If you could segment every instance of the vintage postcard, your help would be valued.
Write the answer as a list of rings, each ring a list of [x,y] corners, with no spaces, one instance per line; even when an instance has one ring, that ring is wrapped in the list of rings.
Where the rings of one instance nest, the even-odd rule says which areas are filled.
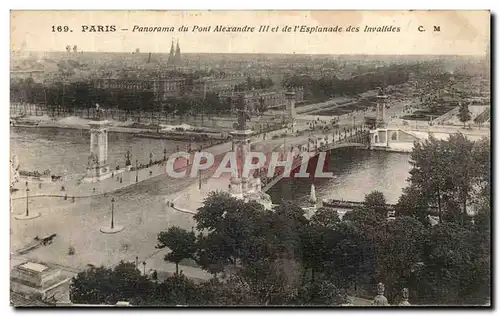
[[[10,293],[12,306],[359,306],[491,306],[491,166],[490,11],[11,11],[10,116]]]

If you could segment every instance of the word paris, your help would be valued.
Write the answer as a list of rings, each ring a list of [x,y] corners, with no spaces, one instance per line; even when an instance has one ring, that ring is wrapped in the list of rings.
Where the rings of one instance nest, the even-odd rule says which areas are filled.
[[[279,173],[284,177],[291,177],[292,170],[296,169],[300,166],[299,171],[293,174],[293,178],[307,178],[311,176],[307,171],[309,163],[309,159],[315,155],[314,153],[304,152],[299,155],[288,153],[286,159],[282,159],[284,153],[274,152],[269,155],[259,152],[248,152],[243,160],[235,151],[227,152],[217,165],[214,155],[208,152],[201,152],[195,152],[193,156],[186,152],[178,152],[171,155],[167,161],[166,166],[166,174],[174,178],[182,178],[187,176],[196,177],[204,170],[215,168],[215,172],[212,177],[219,178],[223,174],[228,173],[235,177],[248,177],[254,171],[259,170],[260,172],[267,169],[267,177],[274,177],[277,168],[283,168],[283,172]],[[319,152],[315,171],[313,176],[316,178],[333,178],[333,173],[323,171],[326,159],[326,152]],[[190,164],[191,168],[189,174],[187,168]]]

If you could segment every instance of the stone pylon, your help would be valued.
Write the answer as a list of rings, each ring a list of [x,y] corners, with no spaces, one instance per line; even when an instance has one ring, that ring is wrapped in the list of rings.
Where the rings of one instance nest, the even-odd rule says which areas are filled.
[[[376,123],[377,127],[382,128],[386,127],[385,126],[385,110],[388,97],[389,96],[385,95],[384,90],[380,88],[377,97],[377,110]]]
[[[84,179],[85,182],[97,182],[111,177],[110,167],[108,161],[108,128],[110,124],[109,121],[103,119],[102,114],[98,107],[96,107],[97,115],[97,119],[89,123],[90,129],[90,153],[87,168],[87,173]]]

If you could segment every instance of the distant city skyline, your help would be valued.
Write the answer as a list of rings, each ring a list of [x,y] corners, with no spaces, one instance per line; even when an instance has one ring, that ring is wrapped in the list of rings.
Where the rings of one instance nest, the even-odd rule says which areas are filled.
[[[11,11],[11,51],[65,51],[66,45],[77,45],[79,51],[112,52],[126,53],[135,51],[157,53],[169,53],[172,39],[179,42],[182,53],[300,54],[327,55],[394,55],[485,55],[490,41],[489,11],[483,11],[341,11],[164,11]],[[345,28],[350,25],[361,27],[365,25],[376,26],[394,25],[401,27],[401,32],[365,33],[292,33],[280,32],[285,25],[333,27],[337,25]],[[203,26],[241,26],[248,25],[256,28],[254,33],[243,33],[191,32],[194,25]],[[115,25],[117,32],[107,33],[82,33],[82,25]],[[176,31],[161,33],[145,33],[131,32],[135,25],[143,27],[164,27],[173,26]],[[260,25],[276,26],[281,30],[275,33],[270,32],[262,33],[256,32]],[[66,26],[74,32],[58,32],[56,26]],[[418,25],[424,25],[429,29],[429,33],[417,32]],[[177,32],[181,25],[188,26],[189,32]],[[431,32],[434,25],[439,25],[441,32]],[[53,33],[53,25],[57,30]]]

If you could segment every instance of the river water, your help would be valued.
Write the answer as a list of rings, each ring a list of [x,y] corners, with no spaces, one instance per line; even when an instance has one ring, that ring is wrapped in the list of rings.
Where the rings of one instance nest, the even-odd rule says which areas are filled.
[[[382,191],[389,203],[395,203],[401,194],[402,188],[406,186],[406,180],[410,166],[408,162],[409,154],[404,154],[343,148],[333,151],[329,156],[328,171],[333,172],[334,177],[329,179],[283,179],[268,191],[275,203],[281,200],[293,200],[301,204],[307,203],[311,188],[311,183],[315,184],[317,199],[340,199],[356,201],[362,201],[365,195],[374,190]],[[19,128],[13,127],[11,131],[11,154],[17,155],[22,169],[28,171],[49,169],[55,174],[63,175],[84,173],[88,160],[90,141],[89,132],[84,130],[51,128]],[[135,138],[131,134],[110,132],[108,142],[108,160],[113,168],[118,165],[123,166],[125,162],[125,153],[129,149],[133,163],[137,158],[139,163],[147,163],[149,159],[149,154],[153,152],[153,160],[161,159],[165,148],[168,155],[176,151],[178,145],[182,150],[188,146],[186,142],[157,139]]]
[[[293,200],[302,205],[308,205],[311,189],[311,183],[315,185],[317,199],[331,199],[357,201],[362,201],[367,194],[374,190],[382,191],[388,203],[396,203],[403,189],[407,184],[406,180],[409,176],[410,165],[408,160],[410,154],[362,150],[350,148],[342,148],[331,152],[328,161],[328,171],[333,172],[333,177],[316,179],[302,178],[291,178],[283,179],[268,191],[274,203],[278,203],[282,200]]]
[[[90,132],[86,130],[53,128],[33,128],[11,127],[10,143],[11,147],[11,155],[17,155],[21,170],[30,171],[38,170],[40,173],[49,168],[56,175],[85,173],[90,151]],[[176,151],[178,145],[181,150],[186,150],[188,143],[186,142],[160,139],[138,138],[129,133],[120,133],[108,132],[108,159],[111,169],[125,165],[125,153],[130,150],[132,164],[137,159],[139,164],[148,164],[151,152],[154,160],[159,160],[163,158],[165,148],[168,156]],[[193,143],[193,148],[198,148],[199,143]]]

